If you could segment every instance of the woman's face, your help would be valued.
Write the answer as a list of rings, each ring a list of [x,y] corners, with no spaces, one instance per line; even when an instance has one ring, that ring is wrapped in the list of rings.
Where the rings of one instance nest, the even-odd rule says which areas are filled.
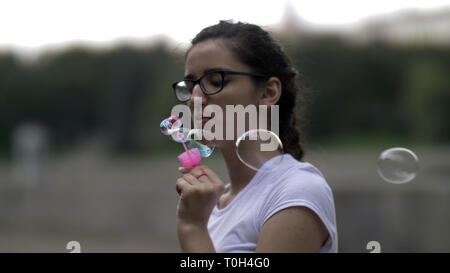
[[[246,65],[239,61],[229,48],[224,40],[220,39],[210,39],[197,44],[191,49],[186,58],[185,71],[185,78],[190,78],[197,79],[204,75],[205,72],[211,70],[227,70],[241,72],[254,72]],[[250,76],[234,75],[225,75],[224,87],[219,93],[211,95],[205,95],[198,84],[193,89],[191,98],[187,103],[194,115],[194,98],[198,98],[202,103],[202,110],[209,105],[218,105],[222,110],[224,123],[223,132],[223,138],[226,138],[226,124],[232,122],[226,120],[226,112],[225,114],[226,105],[243,105],[244,107],[251,104],[258,106],[259,99],[257,87]],[[223,142],[219,141],[214,141],[214,145],[220,147]],[[236,121],[233,128],[236,134]]]

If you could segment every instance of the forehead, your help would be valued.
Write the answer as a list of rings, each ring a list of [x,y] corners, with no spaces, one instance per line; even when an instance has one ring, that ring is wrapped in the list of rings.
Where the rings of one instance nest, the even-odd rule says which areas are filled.
[[[235,55],[231,50],[227,42],[221,39],[216,39],[212,40],[208,40],[198,43],[191,49],[186,58],[185,69],[185,76],[190,75],[199,77],[206,71],[211,69],[220,68],[232,70],[241,70],[245,71],[248,70],[246,66],[237,59]]]

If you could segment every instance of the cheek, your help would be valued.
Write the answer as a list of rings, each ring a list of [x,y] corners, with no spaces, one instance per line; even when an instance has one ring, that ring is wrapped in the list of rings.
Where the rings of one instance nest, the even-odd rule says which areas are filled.
[[[258,125],[253,123],[255,119],[258,120],[257,115],[258,117],[258,105],[255,104],[255,97],[247,95],[247,96],[235,96],[226,99],[227,103],[221,104],[219,105],[222,110],[222,117],[223,121],[222,126],[223,137],[225,138],[227,135],[227,131],[231,129],[230,133],[233,137],[234,141],[243,133],[242,128],[237,128],[239,123],[241,127],[244,126],[244,131],[249,130],[252,126],[256,126]],[[252,114],[253,122],[249,122],[250,114],[248,113],[245,114],[245,120],[243,124],[242,123],[242,114],[233,113],[229,120],[228,118],[227,120],[226,105],[233,105],[231,106],[242,105],[245,109],[248,105],[256,105],[256,116]],[[251,126],[250,123],[254,125]]]
[[[219,106],[222,111],[222,116],[223,122],[222,126],[223,137],[226,138],[227,127],[232,128],[234,139],[238,138],[237,133],[238,115],[234,114],[232,119],[227,120],[226,106],[229,105],[234,106],[238,105],[242,105],[244,108],[249,105],[254,105],[258,108],[257,101],[257,91],[254,86],[250,83],[241,83],[240,85],[228,86],[228,88],[217,94],[208,97],[208,104],[210,105],[214,104]],[[245,128],[249,129],[248,116],[246,115]]]

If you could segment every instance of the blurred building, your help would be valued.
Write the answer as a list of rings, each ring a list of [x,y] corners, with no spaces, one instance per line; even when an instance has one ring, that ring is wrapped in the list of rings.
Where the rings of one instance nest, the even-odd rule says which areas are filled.
[[[272,27],[283,40],[299,40],[309,37],[319,35],[327,35],[334,34],[350,40],[366,43],[379,42],[379,41],[400,44],[426,44],[450,45],[450,6],[443,8],[427,10],[421,10],[413,9],[373,16],[354,24],[338,26],[320,26],[309,23],[301,18],[294,7],[289,4],[286,7],[285,12],[279,24]]]

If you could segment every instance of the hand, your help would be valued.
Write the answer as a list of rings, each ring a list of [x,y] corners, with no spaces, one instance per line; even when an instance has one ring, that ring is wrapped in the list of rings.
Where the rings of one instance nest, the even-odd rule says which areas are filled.
[[[180,197],[177,208],[177,221],[178,225],[191,226],[206,228],[208,220],[213,208],[215,206],[224,190],[224,183],[208,166],[202,165],[191,169],[185,168],[178,169],[184,174],[183,177],[179,178],[176,183],[176,189]],[[195,178],[202,173],[206,174]]]

